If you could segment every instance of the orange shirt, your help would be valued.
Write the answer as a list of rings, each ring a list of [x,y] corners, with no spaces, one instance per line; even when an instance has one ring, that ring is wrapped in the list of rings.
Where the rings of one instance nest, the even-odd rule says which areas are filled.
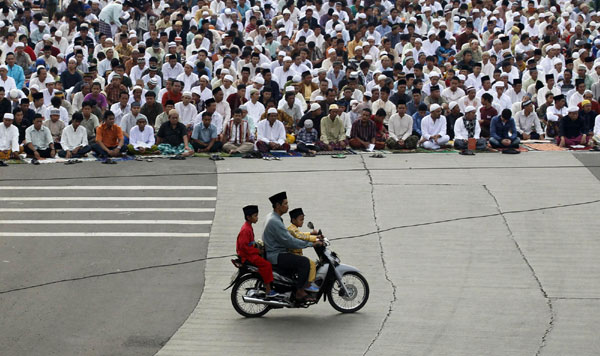
[[[96,142],[102,142],[107,147],[113,147],[117,146],[122,138],[123,140],[123,134],[122,130],[119,126],[114,124],[110,129],[105,125],[107,124],[102,124],[96,128]]]

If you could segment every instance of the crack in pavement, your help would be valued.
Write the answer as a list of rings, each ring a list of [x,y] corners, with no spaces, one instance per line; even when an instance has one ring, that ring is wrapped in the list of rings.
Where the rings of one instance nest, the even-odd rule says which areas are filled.
[[[496,197],[484,183],[483,187],[490,196],[491,196],[495,203],[497,211],[502,218],[505,225],[509,233],[508,237],[511,239],[522,258],[532,274],[543,296],[546,300],[546,303],[549,309],[550,319],[547,327],[543,335],[537,351],[535,355],[537,356],[541,355],[542,350],[546,344],[547,337],[554,328],[555,314],[552,302],[552,298],[549,297],[542,284],[533,267],[525,255],[521,247],[515,238],[513,231],[509,225],[504,213],[501,209],[498,201]]]
[[[392,288],[392,297],[387,313],[384,318],[379,329],[363,354],[363,356],[367,355],[371,350],[372,347],[378,339],[383,331],[383,329],[392,312],[394,303],[397,301],[397,288],[389,276],[389,273],[386,262],[383,249],[381,231],[376,214],[376,211],[374,195],[374,185],[372,176],[364,158],[364,155],[361,155],[362,162],[367,174],[371,188],[371,194],[373,215],[374,221],[377,231],[378,242],[380,250],[380,256],[382,263],[385,278]]]

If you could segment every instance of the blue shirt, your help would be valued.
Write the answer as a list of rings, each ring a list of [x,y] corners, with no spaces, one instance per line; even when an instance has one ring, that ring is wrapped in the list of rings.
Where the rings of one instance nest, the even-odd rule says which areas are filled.
[[[301,249],[314,245],[310,242],[294,238],[289,232],[283,223],[282,217],[273,211],[267,218],[267,219],[262,238],[265,245],[266,256],[268,261],[275,265],[278,261],[278,254],[288,252],[288,249]]]
[[[17,89],[22,89],[24,84],[25,78],[23,68],[16,64],[12,66],[12,67],[8,66],[8,76],[12,77],[15,81]]]
[[[217,138],[217,130],[216,125],[210,124],[208,128],[203,124],[205,123],[201,123],[193,127],[192,139],[195,139],[205,143],[209,143],[213,139]]]
[[[420,136],[422,135],[421,128],[421,122],[423,118],[424,117],[430,114],[429,113],[428,110],[425,114],[425,116],[420,116],[419,112],[417,111],[412,115],[413,119],[413,132],[415,132]]]
[[[518,135],[515,122],[513,118],[510,119],[504,123],[499,115],[491,119],[490,128],[490,136],[500,141],[503,139],[507,139],[514,140]]]

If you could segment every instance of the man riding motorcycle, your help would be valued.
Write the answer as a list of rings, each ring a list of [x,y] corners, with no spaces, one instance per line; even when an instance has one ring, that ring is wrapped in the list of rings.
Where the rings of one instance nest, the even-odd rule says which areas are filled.
[[[291,236],[284,224],[282,217],[289,210],[286,192],[281,192],[270,197],[269,199],[273,207],[273,212],[269,217],[266,223],[263,234],[263,241],[265,245],[265,251],[267,260],[273,264],[285,269],[293,270],[297,273],[298,277],[296,284],[296,300],[309,300],[306,291],[313,292],[319,291],[316,287],[312,287],[307,283],[310,269],[310,264],[309,259],[303,256],[299,256],[288,252],[289,249],[299,249],[322,245],[321,241],[310,242],[297,239]]]

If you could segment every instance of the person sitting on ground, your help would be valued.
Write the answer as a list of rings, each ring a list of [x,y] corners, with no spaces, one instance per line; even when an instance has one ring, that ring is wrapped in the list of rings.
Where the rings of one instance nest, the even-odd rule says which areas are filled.
[[[318,135],[317,131],[314,127],[312,120],[308,119],[304,121],[303,128],[299,130],[298,134],[296,135],[297,151],[302,153],[306,153],[310,156],[316,155],[316,152],[321,151],[322,143],[318,141]]]
[[[137,117],[136,125],[130,129],[129,137],[128,152],[133,155],[140,155],[155,153],[158,149],[155,143],[154,131],[151,125],[149,125],[146,117],[140,114]]]
[[[91,148],[88,143],[88,138],[87,129],[80,124],[83,120],[83,115],[77,111],[72,117],[71,124],[65,127],[62,133],[61,140],[61,149],[58,153],[59,157],[69,159],[86,157],[91,150]]]
[[[415,149],[419,139],[417,136],[412,134],[413,128],[413,118],[405,112],[407,109],[405,101],[400,101],[396,107],[397,112],[391,116],[388,125],[389,138],[387,139],[386,144],[390,149]]]
[[[0,166],[6,166],[5,160],[14,159],[18,159],[21,148],[19,144],[19,131],[17,127],[11,123],[14,121],[13,114],[8,113],[4,114],[3,122],[0,126]]]
[[[42,158],[55,158],[56,153],[53,140],[50,129],[43,125],[43,118],[41,114],[36,114],[33,125],[27,128],[24,150],[29,157],[33,157],[32,162],[34,164],[39,164],[38,160]]]
[[[519,138],[526,140],[532,139],[537,140],[539,139],[544,140],[544,133],[542,129],[541,124],[532,102],[529,99],[521,104],[522,110],[518,112],[515,116],[515,120]]]
[[[60,145],[62,133],[66,125],[60,118],[61,114],[60,110],[55,108],[48,109],[50,117],[49,120],[44,121],[43,125],[49,128],[53,137],[54,145],[57,150],[61,150],[61,145]]]
[[[562,94],[554,96],[554,105],[550,106],[546,109],[546,136],[553,138],[558,135],[559,128],[559,124],[560,120],[568,115],[565,96]]]
[[[481,103],[482,105],[479,109],[479,119],[478,119],[481,129],[481,136],[485,138],[490,138],[490,125],[492,118],[499,114],[495,107],[492,104],[493,100],[493,96],[488,93],[484,93],[481,97]]]
[[[299,256],[288,252],[289,249],[300,249],[322,245],[321,241],[311,242],[305,241],[294,238],[285,227],[282,217],[288,210],[288,202],[286,192],[282,192],[269,197],[273,208],[273,212],[269,217],[264,227],[263,238],[267,258],[269,262],[282,268],[293,270],[298,276],[295,283],[296,291],[295,296],[297,301],[315,301],[307,297],[306,289],[312,293],[319,290],[309,285],[308,280],[310,269],[310,264],[309,259],[303,256]]]
[[[103,117],[103,122],[96,130],[96,141],[92,146],[92,150],[101,158],[116,157],[120,157],[127,151],[127,147],[125,144],[124,136],[121,128],[115,124],[115,116],[113,112],[109,110],[106,110]]]
[[[248,205],[243,208],[245,222],[241,228],[236,241],[236,252],[242,262],[243,263],[248,262],[256,266],[265,286],[265,293],[267,298],[271,298],[277,296],[277,293],[271,289],[271,284],[273,281],[272,264],[260,256],[260,251],[255,241],[252,225],[258,222],[258,216],[259,210],[257,205]]]
[[[565,147],[569,148],[576,145],[588,145],[587,129],[584,121],[579,116],[579,108],[576,106],[572,106],[567,109],[568,112],[567,117],[562,118],[559,122],[559,130],[556,139],[556,143],[561,147]]]
[[[251,152],[254,150],[254,145],[251,136],[249,126],[247,121],[243,120],[243,112],[240,108],[234,110],[233,115],[233,119],[228,122],[225,126],[223,137],[223,150],[227,153],[231,154],[235,153],[239,153],[243,154]]]
[[[512,111],[509,109],[504,109],[500,115],[493,118],[490,124],[490,132],[491,136],[489,141],[492,147],[497,148],[518,148],[521,140],[519,139],[515,121],[512,117]]]
[[[371,118],[371,109],[365,108],[361,113],[360,119],[355,121],[352,126],[349,143],[352,148],[357,149],[368,149],[372,147],[378,149],[383,149],[384,147],[376,148],[376,135],[377,131],[375,123]]]
[[[430,150],[436,150],[447,144],[449,140],[449,136],[446,133],[447,125],[445,116],[441,115],[442,107],[437,104],[432,104],[430,107],[430,113],[428,116],[424,117],[421,123],[421,129],[422,135],[419,143],[424,148]]]
[[[324,149],[328,151],[343,150],[347,147],[346,130],[343,122],[339,115],[341,110],[336,104],[331,104],[329,107],[329,115],[320,120],[321,132],[320,140]],[[311,110],[313,109],[313,105],[321,107],[314,102],[311,106]],[[320,110],[313,110],[314,112],[318,112]]]
[[[192,141],[192,145],[195,151],[200,153],[207,152],[219,152],[223,145],[223,143],[217,139],[218,135],[216,125],[211,124],[212,118],[212,114],[206,111],[202,113],[202,122],[194,126],[193,132],[191,136]]]
[[[140,113],[141,109],[141,103],[135,101],[131,103],[131,111],[123,116],[121,120],[120,126],[123,132],[127,139],[125,140],[129,141],[129,134],[132,128],[136,126],[139,118],[143,118],[147,120],[146,116]]]
[[[186,126],[179,121],[179,114],[174,108],[168,112],[169,117],[169,121],[163,123],[159,129],[157,135],[156,143],[158,144],[158,148],[163,155],[180,155],[184,157],[190,156],[194,154],[194,150],[189,143]]]
[[[313,230],[310,232],[302,232],[299,230],[303,225],[305,217],[302,208],[295,208],[297,209],[290,210],[289,213],[291,220],[291,224],[287,228],[290,233],[293,237],[297,239],[314,243],[320,238],[317,231]],[[310,265],[310,270],[308,278],[308,282],[311,283],[315,280],[316,274],[316,264],[313,260],[309,259]],[[290,249],[289,252],[296,255],[303,256],[302,249]]]
[[[594,148],[596,150],[600,150],[600,115],[599,115],[595,117],[595,122],[593,130],[593,136],[591,140],[591,143],[595,145]]]
[[[88,137],[88,143],[92,143],[95,142],[96,137],[96,129],[100,126],[100,122],[97,116],[92,113],[94,104],[89,101],[85,101],[82,103],[82,107],[81,111],[83,119],[81,124],[86,130]]]
[[[266,153],[272,150],[282,150],[289,151],[290,147],[286,140],[286,133],[284,124],[281,121],[277,120],[278,114],[277,109],[273,108],[270,108],[267,113],[267,119],[259,121],[257,128],[257,149],[262,153]]]
[[[592,104],[590,100],[585,99],[578,105],[579,111],[579,116],[583,121],[586,127],[586,134],[587,138],[591,140],[593,136],[593,132],[595,120],[597,113],[592,110]]]
[[[487,142],[485,138],[480,138],[481,128],[479,122],[476,118],[476,108],[472,106],[467,106],[465,110],[465,115],[455,121],[454,130],[454,148],[461,150],[467,150],[469,139],[473,139],[476,140],[475,148],[478,150],[485,150],[487,146]]]
[[[386,126],[384,122],[386,116],[386,112],[382,109],[378,109],[375,114],[372,118],[375,123],[376,127],[376,147],[382,147],[377,149],[381,149],[385,148],[385,143],[389,135]]]

